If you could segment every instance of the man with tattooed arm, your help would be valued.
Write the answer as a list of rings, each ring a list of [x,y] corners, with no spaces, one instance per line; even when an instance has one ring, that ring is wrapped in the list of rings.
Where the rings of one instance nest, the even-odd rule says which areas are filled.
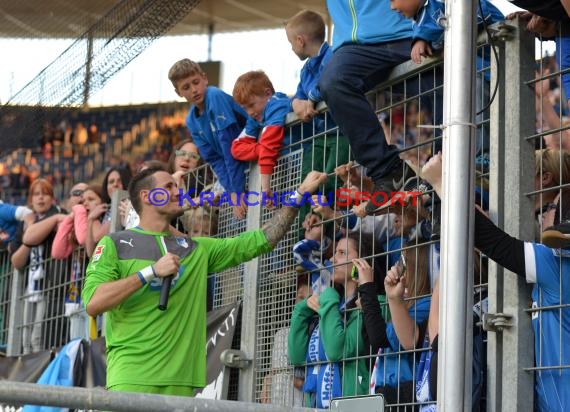
[[[149,168],[141,172],[133,178],[129,186],[129,195],[133,206],[140,217],[140,226],[103,237],[97,246],[88,267],[82,296],[88,315],[93,316],[106,312],[107,386],[108,390],[151,393],[184,396],[193,396],[195,390],[206,385],[206,285],[208,273],[215,273],[250,260],[273,249],[289,230],[299,210],[297,206],[282,206],[261,229],[245,232],[236,237],[223,239],[179,237],[172,235],[169,229],[171,220],[182,213],[178,188],[171,175],[160,169]],[[326,179],[326,173],[310,172],[297,190],[298,194],[313,193]],[[173,276],[169,296],[169,308],[165,311],[156,310],[163,281],[167,276]],[[152,200],[152,191],[161,190],[170,200],[159,207]],[[298,205],[302,202],[302,196],[294,195],[288,203]]]

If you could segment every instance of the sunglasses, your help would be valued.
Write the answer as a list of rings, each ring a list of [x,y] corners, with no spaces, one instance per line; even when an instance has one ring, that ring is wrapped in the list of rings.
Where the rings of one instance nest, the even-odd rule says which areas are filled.
[[[73,189],[70,193],[70,197],[74,197],[73,196],[77,197],[81,196],[84,192],[84,190],[78,189],[74,190]]]
[[[180,150],[176,150],[174,154],[178,157],[185,157],[190,158],[196,160],[200,160],[201,156],[197,153],[188,151]]]

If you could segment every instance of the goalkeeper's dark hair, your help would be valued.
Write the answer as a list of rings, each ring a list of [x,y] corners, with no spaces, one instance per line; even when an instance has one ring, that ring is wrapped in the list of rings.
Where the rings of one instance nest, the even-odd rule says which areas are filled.
[[[141,190],[149,190],[154,188],[155,184],[154,174],[158,172],[165,172],[164,168],[158,167],[151,167],[144,170],[134,176],[131,181],[128,187],[129,197],[132,205],[135,211],[140,215],[142,208],[142,204],[140,199],[139,194]]]

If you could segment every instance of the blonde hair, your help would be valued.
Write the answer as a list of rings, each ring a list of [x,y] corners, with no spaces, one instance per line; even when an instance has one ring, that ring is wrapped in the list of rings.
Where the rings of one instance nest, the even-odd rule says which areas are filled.
[[[430,244],[420,244],[413,248],[402,250],[402,252],[405,256],[407,265],[406,280],[407,298],[413,298],[429,294],[431,289],[429,274],[429,254]],[[410,307],[415,303],[415,299],[410,299],[407,303],[408,307]]]
[[[168,73],[168,77],[171,82],[176,89],[177,87],[177,82],[190,76],[197,75],[204,75],[205,73],[201,68],[199,64],[191,60],[186,58],[178,61],[171,67]]]
[[[542,174],[547,172],[551,174],[554,187],[555,186],[570,183],[570,154],[565,151],[561,151],[556,149],[548,149],[536,150],[535,153],[535,164],[536,176],[540,176]]]
[[[187,233],[191,233],[195,228],[196,222],[199,222],[201,226],[201,231],[200,236],[208,237],[217,235],[218,225],[218,217],[219,211],[218,207],[213,207],[206,205],[204,205],[199,207],[187,210],[181,218],[184,228]],[[209,233],[205,233],[204,226],[206,222],[209,226]]]
[[[284,22],[286,27],[297,35],[305,35],[309,41],[314,42],[323,43],[325,38],[325,21],[321,15],[311,10],[302,10]]]
[[[236,102],[241,105],[244,105],[251,96],[264,96],[266,90],[269,89],[273,95],[275,92],[273,85],[265,72],[259,70],[257,71],[250,71],[243,74],[236,80],[233,91],[233,97]]]

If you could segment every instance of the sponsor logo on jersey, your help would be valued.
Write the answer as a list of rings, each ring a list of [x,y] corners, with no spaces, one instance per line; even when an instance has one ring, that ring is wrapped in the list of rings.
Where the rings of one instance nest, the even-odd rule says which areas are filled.
[[[92,257],[92,261],[96,262],[97,261],[99,260],[105,247],[105,245],[98,245],[96,248]]]
[[[154,291],[160,291],[162,287],[163,277],[157,277],[153,279],[152,279],[149,285],[151,290]],[[172,290],[176,285],[185,271],[186,267],[185,265],[181,265],[178,271],[172,280],[171,287]]]

